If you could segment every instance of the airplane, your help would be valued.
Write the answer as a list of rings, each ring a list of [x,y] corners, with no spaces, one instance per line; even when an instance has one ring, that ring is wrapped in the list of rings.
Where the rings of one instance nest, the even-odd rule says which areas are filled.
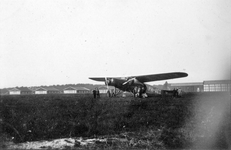
[[[134,76],[124,77],[89,77],[89,79],[97,81],[105,82],[105,85],[109,86],[113,86],[118,89],[123,91],[130,92],[134,94],[134,97],[148,97],[148,95],[151,95],[154,91],[154,87],[150,85],[146,84],[146,82],[150,82],[155,81],[172,79],[186,77],[188,76],[188,74],[183,72],[172,72],[168,73],[155,74],[145,75]]]

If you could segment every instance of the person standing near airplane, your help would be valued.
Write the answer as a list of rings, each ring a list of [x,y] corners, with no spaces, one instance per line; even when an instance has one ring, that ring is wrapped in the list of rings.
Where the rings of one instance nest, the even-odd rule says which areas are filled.
[[[99,88],[96,88],[96,92],[97,98],[100,98],[100,93],[98,89]]]
[[[96,98],[96,95],[97,93],[95,88],[93,91],[93,97]]]

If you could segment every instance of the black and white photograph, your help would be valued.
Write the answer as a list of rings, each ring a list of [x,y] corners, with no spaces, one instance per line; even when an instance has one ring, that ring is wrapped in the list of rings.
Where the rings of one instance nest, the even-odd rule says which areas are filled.
[[[173,149],[192,150],[211,149],[215,150],[226,149],[231,150],[231,0],[225,0],[68,0],[0,0],[0,145],[0,149],[11,149],[15,150],[28,149],[97,150],[103,149],[138,150],[162,150]]]

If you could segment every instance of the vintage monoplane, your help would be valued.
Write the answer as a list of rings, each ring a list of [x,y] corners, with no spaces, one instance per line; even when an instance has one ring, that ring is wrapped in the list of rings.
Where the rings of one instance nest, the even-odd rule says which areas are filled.
[[[177,78],[186,77],[188,76],[188,74],[183,72],[172,72],[170,73],[153,74],[149,75],[132,76],[126,77],[91,77],[88,79],[92,79],[92,80],[105,82],[105,85],[109,86],[113,86],[118,89],[124,91],[131,92],[135,95],[133,96],[142,97],[146,97],[154,92],[154,90],[155,90],[153,86],[146,84],[145,83],[145,82],[149,82],[163,80],[173,79]]]

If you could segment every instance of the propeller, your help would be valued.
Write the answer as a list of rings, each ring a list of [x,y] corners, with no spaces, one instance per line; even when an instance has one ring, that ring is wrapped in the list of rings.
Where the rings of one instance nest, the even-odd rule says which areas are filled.
[[[136,80],[136,78],[134,77],[130,79],[128,79],[125,83],[124,81],[123,85],[127,85],[126,84]]]

